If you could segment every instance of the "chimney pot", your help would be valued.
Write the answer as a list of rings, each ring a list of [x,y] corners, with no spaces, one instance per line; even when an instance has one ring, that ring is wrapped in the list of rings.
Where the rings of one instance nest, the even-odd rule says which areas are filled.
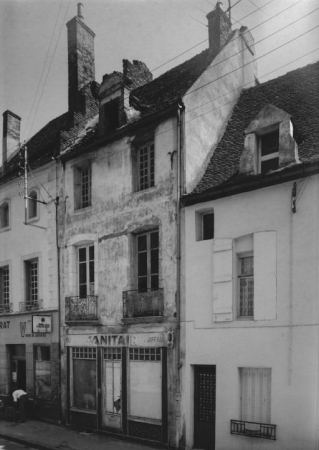
[[[84,18],[82,14],[83,3],[82,5],[82,3],[78,3],[77,5],[77,9],[78,11],[77,15],[80,19],[84,20]]]

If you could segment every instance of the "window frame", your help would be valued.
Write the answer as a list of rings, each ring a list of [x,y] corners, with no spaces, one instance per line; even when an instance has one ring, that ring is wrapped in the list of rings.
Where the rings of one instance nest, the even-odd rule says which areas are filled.
[[[155,144],[154,140],[139,146],[137,150],[137,191],[143,191],[155,187]],[[146,157],[144,161],[141,161],[141,151],[145,150],[146,148],[146,154],[145,152]],[[144,170],[146,174],[140,174]],[[145,180],[141,181],[142,177]],[[144,164],[144,167],[141,165]]]
[[[247,422],[271,424],[271,395],[272,373],[272,369],[268,367],[239,367],[240,387],[240,420]],[[251,383],[245,386],[244,376],[245,372],[252,375],[254,372],[254,387]],[[260,375],[262,375],[263,380],[261,389],[260,382]],[[263,406],[260,406],[260,400],[261,394],[263,397],[262,402]],[[254,408],[250,407],[254,402]],[[269,385],[265,385],[264,383],[269,383]]]
[[[27,221],[30,222],[34,221],[39,219],[39,206],[38,202],[39,194],[38,190],[35,188],[29,189],[28,198]],[[32,210],[36,211],[34,215],[30,216],[30,211]],[[31,196],[34,194],[34,197]]]
[[[10,218],[11,212],[11,207],[10,203],[11,203],[9,199],[4,199],[0,204],[0,232],[6,231],[10,229],[11,227],[11,216]],[[5,205],[7,205],[7,207],[6,211],[4,211]],[[5,224],[2,223],[5,221]]]
[[[98,409],[98,392],[97,388],[98,360],[98,349],[93,347],[70,347],[69,357],[70,359],[70,407],[71,409],[89,413],[96,413]],[[74,388],[75,390],[74,381],[74,360],[84,360],[95,361],[95,409],[87,408],[82,408],[78,406],[74,406],[75,397]]]
[[[10,284],[10,266],[9,264],[5,264],[1,266],[0,267],[0,308],[1,306],[5,307],[5,306],[10,304],[10,297],[11,293]],[[7,278],[7,282],[4,281],[4,271],[7,271],[8,275]]]
[[[77,256],[77,291],[79,298],[86,298],[90,296],[94,296],[95,294],[95,248],[94,241],[89,243],[76,246]],[[85,264],[86,290],[86,297],[81,297],[81,285],[85,284],[80,282],[81,274],[80,265],[81,263]],[[80,250],[86,249],[85,261],[80,261]],[[91,260],[90,249],[93,249],[93,258]],[[93,272],[91,270],[91,264],[93,261]],[[91,281],[91,277],[92,273],[93,273],[93,281]],[[93,286],[93,293],[92,291]],[[92,282],[92,287],[91,285]]]
[[[74,211],[80,211],[92,207],[92,165],[91,161],[87,161],[82,164],[76,165],[74,166],[73,177],[74,201]],[[87,181],[83,178],[86,176],[87,177]],[[83,192],[85,188],[86,192]],[[87,171],[87,174],[84,173]]]
[[[38,302],[39,300],[39,259],[40,258],[36,257],[34,258],[28,259],[24,261],[25,269],[25,303],[31,305]],[[32,265],[36,263],[37,264],[36,269],[36,282],[34,279],[32,282]],[[36,289],[36,294],[32,293],[32,289]],[[35,287],[32,287],[32,283],[36,283]]]
[[[135,277],[136,289],[140,292],[156,291],[160,288],[159,284],[160,278],[160,236],[158,227],[153,229],[138,233],[135,237],[135,260],[136,272]],[[139,255],[146,252],[146,274],[140,274],[139,263]],[[152,250],[157,251],[157,271],[152,272]],[[144,236],[146,236],[146,250],[139,251],[139,239]],[[151,247],[151,235],[157,233],[157,247]],[[140,287],[139,279],[144,278],[146,277],[147,285],[146,289]],[[152,283],[152,277],[157,275],[157,284],[156,281],[154,286]]]
[[[275,128],[268,129],[268,130],[262,133],[257,134],[258,144],[258,173],[264,175],[266,175],[269,171],[274,170],[278,170],[279,166],[279,147],[280,131],[279,127],[275,127]],[[277,150],[271,153],[264,155],[262,155],[263,147],[263,142],[266,137],[271,135],[276,133],[277,137],[278,137],[277,144],[276,148]],[[278,163],[276,167],[276,168],[271,169],[264,171],[263,168],[263,163],[274,160],[275,160],[278,159]]]

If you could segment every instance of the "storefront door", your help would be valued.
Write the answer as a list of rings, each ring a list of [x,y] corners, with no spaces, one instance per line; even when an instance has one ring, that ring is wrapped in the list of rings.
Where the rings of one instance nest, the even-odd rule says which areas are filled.
[[[194,447],[209,450],[215,450],[215,409],[216,387],[216,366],[195,366],[195,387],[194,392],[195,396],[194,403],[195,407],[194,416]]]
[[[121,348],[109,348],[104,349],[102,381],[103,396],[102,403],[102,419],[104,428],[111,428],[121,430],[122,426],[122,397],[121,393],[122,375],[122,365],[121,360],[122,352]]]

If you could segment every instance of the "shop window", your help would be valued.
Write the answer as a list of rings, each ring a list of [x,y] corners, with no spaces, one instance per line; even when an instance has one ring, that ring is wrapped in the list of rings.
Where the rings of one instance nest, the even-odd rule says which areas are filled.
[[[25,261],[26,281],[26,302],[29,304],[36,304],[38,300],[39,282],[39,269],[38,258],[36,258],[31,260]]]
[[[35,373],[35,382],[36,398],[44,400],[51,400],[51,363],[50,346],[34,346],[34,350],[35,366],[34,365]]]
[[[71,378],[71,407],[86,410],[96,411],[96,393],[97,395],[96,386],[96,348],[74,347],[72,351]]]
[[[159,232],[156,230],[137,235],[136,237],[137,243],[137,283],[139,292],[144,292],[148,290],[159,290]]]
[[[0,268],[0,310],[5,309],[9,306],[10,298],[10,285],[9,270],[9,266],[3,266],[1,267]]]
[[[78,277],[79,283],[78,287],[79,293],[80,298],[86,298],[94,295],[94,245],[86,245],[78,248]]]
[[[4,201],[0,206],[0,229],[3,230],[8,229],[10,226],[10,212],[9,201]]]
[[[152,142],[138,149],[138,190],[144,190],[155,186],[155,166],[154,147],[154,143]]]
[[[86,165],[82,167],[76,167],[74,170],[74,209],[82,209],[91,206],[92,196],[92,180],[91,165]]]
[[[130,348],[129,353],[129,407],[128,412],[130,419],[136,418],[145,420],[150,419],[154,421],[162,421],[162,377],[161,348]]]
[[[36,190],[33,190],[29,193],[28,198],[28,219],[34,219],[38,217],[38,194]]]

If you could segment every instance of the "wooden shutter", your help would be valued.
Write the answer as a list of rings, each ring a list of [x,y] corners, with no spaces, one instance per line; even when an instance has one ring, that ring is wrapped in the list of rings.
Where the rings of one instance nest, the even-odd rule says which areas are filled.
[[[213,318],[215,322],[232,321],[233,301],[233,289],[232,282],[233,262],[232,239],[215,239],[214,243],[213,260]]]
[[[265,232],[259,232],[254,234],[254,316],[255,320],[272,320],[276,319],[276,302],[277,278],[276,274],[277,270],[276,245],[276,231],[267,231]]]
[[[243,368],[241,371],[241,389],[242,420],[250,422],[265,423],[270,423],[271,415],[271,369],[267,368]]]

